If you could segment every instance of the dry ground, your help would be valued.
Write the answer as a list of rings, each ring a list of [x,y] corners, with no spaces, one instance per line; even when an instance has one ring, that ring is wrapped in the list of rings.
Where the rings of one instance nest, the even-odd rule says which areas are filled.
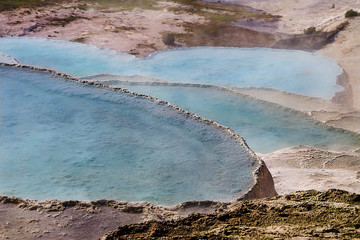
[[[158,207],[145,203],[126,203],[104,200],[92,202],[84,202],[70,201],[64,202],[54,201],[38,202],[6,197],[0,197],[0,239],[97,239],[103,235],[102,239],[240,239],[322,239],[326,238],[335,239],[355,239],[360,237],[360,222],[359,213],[360,195],[338,190],[329,190],[324,192],[312,191],[306,191],[267,199],[253,200],[239,202],[218,204],[209,202],[200,204],[183,204],[173,208]],[[131,223],[136,225],[126,225]]]
[[[288,195],[266,199],[246,201],[235,203],[226,210],[218,211],[214,214],[198,214],[176,221],[171,221],[159,222],[153,221],[141,224],[137,224],[129,226],[120,227],[115,231],[104,236],[102,240],[125,239],[244,239],[300,239],[304,240],[313,239],[356,239],[360,237],[360,225],[359,210],[360,196],[337,190],[331,190],[324,192],[311,191],[299,192],[292,195]]]

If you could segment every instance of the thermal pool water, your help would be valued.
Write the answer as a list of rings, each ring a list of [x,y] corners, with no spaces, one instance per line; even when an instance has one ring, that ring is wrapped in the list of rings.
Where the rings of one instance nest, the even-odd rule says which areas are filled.
[[[191,200],[229,200],[242,195],[254,184],[253,172],[259,165],[258,159],[254,157],[233,137],[221,128],[194,118],[171,107],[143,97],[139,97],[102,87],[98,87],[63,79],[46,72],[41,72],[11,67],[0,67],[0,195],[13,195],[33,199],[62,199],[92,200],[103,198],[127,201],[148,201],[159,204],[174,204]]]
[[[241,136],[245,138],[250,148],[256,152],[267,153],[288,147],[299,145],[304,145],[334,150],[355,149],[360,146],[360,135],[351,132],[326,126],[306,115],[280,106],[263,101],[259,101],[231,91],[212,86],[163,83],[152,83],[108,81],[101,81],[103,83],[128,89],[135,92],[147,94],[170,102],[187,110],[198,114],[206,118],[215,120],[221,124],[229,127]]]
[[[259,161],[245,145],[222,127],[178,110],[160,101],[108,88],[67,80],[46,72],[3,66],[0,71],[0,195],[10,195],[43,200],[47,198],[89,200],[104,198],[126,201],[149,201],[153,203],[169,205],[192,200],[230,200],[244,195],[255,183],[253,172],[259,167]],[[51,68],[77,76],[96,74],[111,74],[160,78],[171,83],[137,83],[113,81],[103,82],[154,96],[229,127],[245,138],[255,151],[264,153],[291,146],[302,144],[330,149],[352,148],[360,145],[359,135],[325,126],[300,113],[235,93],[216,86],[274,88],[293,93],[328,99],[343,88],[336,84],[336,77],[342,73],[341,68],[332,60],[302,51],[202,47],[164,51],[143,59],[83,44],[34,38],[10,38],[0,38],[0,61],[25,64]]]
[[[17,59],[20,63],[51,68],[77,76],[102,73],[125,75],[137,75],[154,77],[176,82],[205,83],[225,86],[244,87],[261,87],[274,88],[293,93],[329,99],[333,97],[335,93],[343,89],[336,84],[336,78],[343,72],[336,62],[327,58],[306,52],[300,51],[257,48],[246,49],[240,48],[228,48],[202,47],[172,50],[159,52],[145,59],[140,59],[128,54],[123,54],[109,50],[101,49],[88,45],[63,41],[57,41],[35,38],[25,38],[9,37],[0,39],[0,51]]]

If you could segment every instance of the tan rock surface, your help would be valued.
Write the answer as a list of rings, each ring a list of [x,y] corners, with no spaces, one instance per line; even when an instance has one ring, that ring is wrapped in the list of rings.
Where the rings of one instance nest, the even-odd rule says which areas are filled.
[[[335,59],[345,70],[348,75],[348,81],[352,87],[353,93],[353,106],[356,110],[360,110],[360,46],[360,42],[359,38],[360,30],[360,18],[357,18],[349,20],[349,25],[344,31],[340,32],[333,42],[317,52],[319,54]]]
[[[77,8],[78,4],[65,4],[36,9],[31,11],[24,9],[19,9],[9,12],[4,12],[0,13],[0,22],[3,23],[0,29],[0,36],[17,36],[38,37],[61,40],[74,41],[78,41],[94,45],[101,48],[107,48],[122,52],[132,53],[141,56],[146,56],[155,51],[169,48],[162,41],[162,34],[165,32],[181,33],[185,31],[183,24],[189,22],[201,22],[206,20],[202,17],[195,14],[177,14],[167,9],[179,6],[175,2],[159,1],[158,6],[154,6],[154,9],[144,9],[136,8],[131,10],[122,8],[115,8],[98,10],[95,5],[89,5],[89,10],[81,10]]]
[[[336,152],[326,151],[318,149],[301,146],[299,147],[294,147],[281,150],[268,154],[261,154],[261,155],[273,177],[276,191],[281,194],[311,189],[320,190],[324,190],[333,188],[345,190],[352,192],[360,193],[360,153],[355,151],[349,152]]]
[[[359,212],[359,204],[360,196],[343,191],[337,190],[329,190],[325,192],[311,191],[299,192],[295,194],[280,196],[269,199],[264,199],[238,202],[221,211],[220,210],[213,214],[196,214],[177,221],[164,221],[160,222],[154,221],[122,227],[105,235],[101,240],[130,239],[224,239],[274,239],[278,240],[283,239],[303,240],[314,239],[357,239],[360,237]]]
[[[329,30],[344,20],[344,13],[348,10],[352,9],[356,10],[360,9],[360,0],[335,0],[331,1],[325,0],[226,0],[223,2],[231,2],[245,5],[268,12],[274,15],[278,15],[282,16],[277,31],[283,33],[303,33],[303,30],[313,26],[320,30]]]
[[[0,197],[0,239],[50,239],[67,240],[90,239],[98,239],[106,233],[114,230],[118,227],[130,224],[139,223],[149,220],[172,220],[187,216],[192,213],[212,213],[217,209],[227,208],[228,203],[203,202],[195,202],[168,207],[156,206],[146,202],[134,202],[132,203],[101,200],[90,202],[49,200],[41,202],[42,201],[25,200],[13,197]]]

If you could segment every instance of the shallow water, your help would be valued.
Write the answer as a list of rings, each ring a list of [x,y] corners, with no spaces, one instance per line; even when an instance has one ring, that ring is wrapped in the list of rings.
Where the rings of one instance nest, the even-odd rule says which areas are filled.
[[[258,163],[232,137],[215,127],[198,121],[171,108],[141,97],[137,97],[108,89],[85,85],[56,77],[46,73],[0,66],[0,195],[14,195],[42,200],[50,198],[90,200],[102,198],[130,201],[148,201],[159,204],[172,204],[192,200],[229,200],[244,193],[254,182],[252,174]],[[225,86],[248,87],[268,87],[305,95],[330,99],[342,87],[336,85],[336,77],[342,71],[334,61],[307,52],[282,50],[221,48],[203,47],[160,52],[146,59],[137,59],[130,55],[76,43],[24,38],[0,38],[0,51],[17,59],[23,64],[35,65],[52,68],[75,75],[102,73],[151,76],[175,82],[205,83]],[[359,146],[358,135],[324,126],[303,115],[269,103],[258,101],[214,87],[196,87],[122,84],[119,85],[140,93],[146,93],[171,102],[190,111],[228,126],[244,137],[255,151],[264,153],[290,146],[302,144],[332,149]]]
[[[74,75],[85,75],[99,73],[108,73],[126,75],[140,75],[160,78],[176,82],[207,83],[226,86],[245,87],[264,87],[273,88],[304,95],[329,99],[338,91],[343,89],[336,84],[336,78],[342,71],[337,63],[327,58],[303,51],[280,50],[259,48],[248,49],[204,47],[182,49],[159,52],[145,59],[138,59],[130,55],[117,53],[113,51],[102,49],[87,45],[62,41],[54,41],[43,39],[19,38],[0,38],[0,51],[12,56],[24,64],[34,65],[53,68]]]
[[[350,132],[332,128],[318,122],[306,115],[277,105],[255,100],[251,98],[214,87],[198,86],[174,86],[164,83],[159,84],[153,83],[146,84],[114,81],[109,81],[104,83],[125,88],[135,92],[144,93],[173,103],[189,111],[194,112],[209,119],[217,121],[221,124],[229,127],[237,133],[245,138],[250,148],[257,152],[264,153],[272,152],[284,148],[299,145],[304,145],[334,150],[342,150],[345,148],[358,148],[360,145],[360,136]]]
[[[9,67],[0,67],[0,195],[14,195],[26,198],[43,200],[48,198],[88,200],[103,198],[127,201],[148,201],[159,204],[173,204],[190,200],[229,200],[244,193],[254,182],[252,174],[258,163],[238,142],[219,128],[195,119],[170,107],[151,100],[100,87],[96,87],[67,80],[47,73]]]

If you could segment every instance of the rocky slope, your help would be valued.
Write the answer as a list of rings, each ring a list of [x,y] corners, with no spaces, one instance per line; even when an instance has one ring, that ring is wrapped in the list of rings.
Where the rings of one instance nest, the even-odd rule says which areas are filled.
[[[360,195],[351,193],[345,191],[332,189],[322,192],[311,190],[270,198],[254,200],[239,201],[231,203],[209,202],[189,202],[170,207],[157,206],[147,203],[130,203],[107,200],[101,200],[90,202],[49,200],[44,202],[25,200],[14,197],[0,197],[0,239],[99,239],[103,240],[118,239],[278,239],[353,239],[360,238]]]
[[[228,239],[322,239],[326,238],[335,239],[352,239],[360,237],[360,195],[334,189],[323,192],[312,190],[266,199],[245,201],[235,203],[226,210],[221,211],[219,210],[213,214],[196,214],[177,221],[152,221],[144,223],[121,227],[101,238],[102,240],[119,239]]]

